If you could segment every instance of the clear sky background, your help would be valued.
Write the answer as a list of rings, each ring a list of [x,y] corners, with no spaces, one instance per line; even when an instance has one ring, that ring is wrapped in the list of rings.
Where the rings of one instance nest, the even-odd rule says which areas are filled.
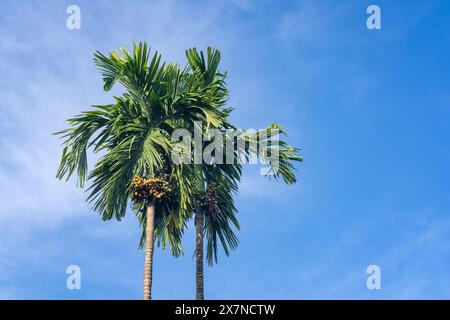
[[[206,297],[210,299],[272,299],[355,298],[359,299],[450,298],[450,1],[252,1],[248,0],[220,1],[13,1],[1,0],[0,10],[0,299],[138,299],[142,298],[143,252],[138,250],[139,226],[131,211],[124,220],[104,222],[84,201],[86,195],[73,180],[68,183],[55,180],[61,149],[52,133],[65,127],[64,120],[95,104],[106,104],[112,101],[111,93],[103,93],[101,78],[92,61],[94,50],[105,52],[124,46],[130,47],[134,41],[146,41],[168,61],[185,63],[184,50],[191,47],[202,49],[212,45],[222,51],[222,68],[229,71],[230,105],[234,107],[233,121],[241,128],[262,128],[273,122],[281,123],[289,134],[289,142],[301,148],[305,162],[299,166],[297,185],[289,186],[268,180],[258,174],[258,168],[248,165],[237,199],[241,228],[239,249],[229,257],[220,256],[219,265],[206,268]],[[155,254],[153,295],[155,299],[195,298],[194,234],[192,221],[184,239],[185,256],[172,258],[168,250],[157,249]],[[66,266],[79,264],[82,274],[82,290],[66,290]],[[368,290],[366,268],[372,264],[380,265],[382,273],[382,290]],[[372,3],[381,6],[382,30],[368,30],[366,8]],[[66,9],[71,3],[81,7],[81,30],[68,30]]]

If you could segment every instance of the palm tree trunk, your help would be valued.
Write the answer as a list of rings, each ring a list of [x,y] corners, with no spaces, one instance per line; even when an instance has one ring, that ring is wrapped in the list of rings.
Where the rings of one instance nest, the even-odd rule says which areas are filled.
[[[203,228],[204,224],[203,219],[203,213],[202,209],[197,209],[195,217],[196,235],[196,300],[204,300],[204,280],[203,259]]]
[[[154,244],[154,225],[155,207],[155,203],[153,200],[147,207],[146,212],[145,247],[145,253],[144,276],[144,300],[151,300],[152,275],[153,256]]]

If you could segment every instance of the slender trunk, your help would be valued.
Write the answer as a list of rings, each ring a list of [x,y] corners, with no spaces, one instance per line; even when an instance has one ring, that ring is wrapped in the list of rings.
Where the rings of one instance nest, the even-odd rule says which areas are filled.
[[[196,235],[196,300],[204,300],[204,281],[203,260],[203,228],[204,224],[203,219],[203,213],[202,209],[197,209],[195,217]]]
[[[147,206],[146,213],[146,218],[145,241],[145,254],[144,277],[144,300],[151,300],[152,275],[153,254],[154,246],[154,226],[155,206],[155,202],[153,201]]]

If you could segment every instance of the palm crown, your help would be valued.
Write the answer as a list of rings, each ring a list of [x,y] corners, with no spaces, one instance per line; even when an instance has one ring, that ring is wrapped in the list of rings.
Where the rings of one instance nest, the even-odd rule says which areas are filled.
[[[217,260],[218,240],[227,254],[239,244],[231,226],[239,228],[233,197],[237,190],[243,167],[239,161],[229,164],[174,164],[171,160],[171,152],[174,146],[171,136],[175,129],[182,128],[193,130],[193,122],[200,122],[205,129],[220,129],[225,137],[227,129],[234,128],[227,119],[233,109],[225,107],[229,94],[225,82],[226,74],[219,71],[220,51],[208,48],[206,55],[193,49],[186,51],[188,65],[182,69],[179,65],[161,63],[161,56],[156,51],[151,58],[147,44],[134,44],[132,55],[125,49],[105,55],[95,52],[94,60],[103,77],[105,91],[109,91],[118,82],[126,91],[111,104],[91,107],[92,109],[68,120],[69,128],[57,133],[63,140],[64,148],[57,177],[69,179],[76,171],[78,184],[82,187],[88,179],[88,200],[104,220],[115,219],[120,220],[125,214],[131,200],[132,206],[142,225],[141,246],[153,248],[154,237],[164,247],[167,243],[175,256],[182,252],[181,237],[187,221],[194,212],[202,212],[204,219],[201,223],[207,240],[206,257],[209,264]],[[281,140],[275,147],[267,134],[272,128],[284,132],[278,125],[272,125],[256,134],[244,134],[240,137],[247,142],[242,150],[235,150],[233,155],[237,161],[240,156],[248,157],[252,154],[256,154],[271,166],[271,176],[283,178],[286,183],[295,183],[293,161],[301,161],[298,151]],[[165,197],[154,197],[145,201],[137,201],[137,193],[133,183],[136,177],[150,177],[169,184],[170,190]],[[87,149],[102,154],[93,169],[88,173]],[[147,225],[150,201],[154,206],[154,230]],[[253,142],[261,140],[259,133],[264,133],[263,137],[268,137],[264,148],[255,151]],[[278,155],[276,162],[269,161],[270,154],[276,151]]]

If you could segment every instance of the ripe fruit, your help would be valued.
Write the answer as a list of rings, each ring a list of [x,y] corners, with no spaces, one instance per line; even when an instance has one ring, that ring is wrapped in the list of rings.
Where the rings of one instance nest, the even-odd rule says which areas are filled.
[[[132,195],[132,199],[134,203],[149,202],[153,200],[161,200],[168,196],[172,192],[168,182],[159,178],[144,178],[139,176],[135,176],[133,180],[131,187]]]

